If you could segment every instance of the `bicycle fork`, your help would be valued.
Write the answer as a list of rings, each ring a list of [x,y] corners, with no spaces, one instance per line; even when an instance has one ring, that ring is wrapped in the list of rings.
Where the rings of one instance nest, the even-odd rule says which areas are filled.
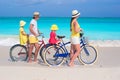
[[[83,48],[87,56],[91,55],[89,53],[89,52],[85,46],[84,48]]]

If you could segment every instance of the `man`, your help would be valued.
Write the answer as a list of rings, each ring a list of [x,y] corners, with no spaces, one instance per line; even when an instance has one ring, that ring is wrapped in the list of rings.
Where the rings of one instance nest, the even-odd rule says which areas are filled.
[[[35,51],[34,62],[37,62],[37,57],[39,49],[40,45],[39,47],[38,40],[38,38],[36,38],[40,35],[37,24],[37,20],[39,19],[39,12],[34,12],[33,17],[33,18],[30,23],[30,29],[29,27],[30,31],[29,41],[30,45],[29,48],[28,61],[30,64],[32,61],[32,59],[31,58],[33,49],[35,46]]]

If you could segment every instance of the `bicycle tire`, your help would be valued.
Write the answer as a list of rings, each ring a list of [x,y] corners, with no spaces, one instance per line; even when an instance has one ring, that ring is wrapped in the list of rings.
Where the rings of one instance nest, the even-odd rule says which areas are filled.
[[[82,62],[82,64],[87,65],[87,64],[91,64],[95,63],[96,59],[97,61],[98,54],[96,48],[90,45],[86,45],[82,47],[80,55],[78,57],[79,62]],[[86,50],[87,50],[87,51],[86,52]]]
[[[24,45],[17,44],[13,46],[10,48],[10,57],[12,61],[26,61],[28,57],[28,54],[27,54],[27,48]],[[22,51],[19,51],[18,48],[20,48],[20,50],[22,50]],[[16,55],[15,54],[16,54]],[[14,56],[15,55],[15,56]]]
[[[60,66],[64,62],[64,57],[54,57],[55,54],[56,54],[56,52],[58,52],[58,54],[61,54],[62,53],[63,54],[64,52],[64,50],[59,46],[54,47],[53,45],[52,46],[50,45],[49,47],[47,47],[47,49],[45,49],[44,56],[43,57],[44,57],[44,60],[45,62],[48,66]],[[47,56],[51,57],[51,55],[50,54],[52,54],[52,58],[49,58]],[[58,49],[59,49],[59,52],[58,52]],[[49,52],[49,55],[48,55],[48,52]],[[55,51],[54,53],[53,51]],[[60,53],[60,51],[62,52]],[[54,49],[57,48],[57,49]],[[50,51],[51,48],[51,51]],[[52,63],[52,62],[54,62]],[[57,51],[56,50],[57,50]]]
[[[45,50],[47,47],[47,45],[43,45],[40,49],[40,50],[39,54],[42,60],[44,61],[44,56],[43,58],[44,54],[43,56]]]

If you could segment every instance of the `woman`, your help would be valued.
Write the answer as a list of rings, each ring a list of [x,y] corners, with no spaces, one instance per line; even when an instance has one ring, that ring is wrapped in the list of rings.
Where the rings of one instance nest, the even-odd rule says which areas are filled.
[[[74,60],[76,59],[80,52],[80,34],[79,34],[81,30],[80,26],[77,20],[80,14],[77,10],[73,10],[72,13],[72,18],[70,24],[71,38],[71,44],[70,57],[70,61],[69,66],[74,66]]]

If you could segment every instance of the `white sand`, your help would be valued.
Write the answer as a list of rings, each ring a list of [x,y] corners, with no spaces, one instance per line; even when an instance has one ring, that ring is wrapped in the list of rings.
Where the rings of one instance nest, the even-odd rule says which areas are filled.
[[[9,57],[9,48],[11,47],[1,46],[0,47],[0,80],[120,80],[120,47],[97,47],[98,51],[99,51],[98,58],[97,62],[93,65],[87,65],[87,66],[79,64],[77,60],[74,62],[78,63],[73,67],[69,67],[65,64],[59,67],[49,67],[45,65],[45,64],[41,62],[37,63],[33,63],[29,64],[26,62],[12,62]],[[40,60],[41,61],[40,57],[38,57]]]
[[[95,46],[102,47],[120,47],[120,40],[90,40],[89,43]]]
[[[53,68],[46,67],[48,68],[42,67],[18,67],[12,66],[14,67],[0,67],[0,80],[120,80],[120,68],[88,68],[84,67],[80,68],[82,67],[72,68],[67,67],[63,68],[57,68],[51,67]]]

